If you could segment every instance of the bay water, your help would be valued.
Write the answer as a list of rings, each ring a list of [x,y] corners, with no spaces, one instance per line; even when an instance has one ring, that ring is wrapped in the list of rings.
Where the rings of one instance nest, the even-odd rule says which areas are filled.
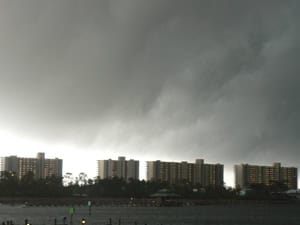
[[[90,216],[88,206],[74,206],[75,211],[72,217],[73,225],[80,225],[83,217],[86,221],[86,225],[107,225],[111,217],[112,224],[118,224],[120,219],[121,225],[147,224],[148,225],[239,225],[300,225],[300,204],[258,205],[236,204],[230,205],[208,205],[188,207],[112,207],[105,206],[99,207],[92,207]],[[52,225],[56,224],[59,225],[63,223],[63,218],[66,217],[66,221],[69,225],[71,218],[68,206],[50,207],[30,207],[22,205],[0,205],[0,222],[10,220],[17,225],[23,225],[26,218],[31,225]]]

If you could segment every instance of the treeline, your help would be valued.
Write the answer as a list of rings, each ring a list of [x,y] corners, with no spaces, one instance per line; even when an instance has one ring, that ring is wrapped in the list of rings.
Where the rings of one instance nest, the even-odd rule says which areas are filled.
[[[5,172],[1,172],[0,183],[0,197],[24,197],[22,196],[30,197],[59,197],[67,195],[66,188],[62,184],[62,178],[57,177],[53,176],[45,179],[35,179],[33,173],[31,172],[28,173],[20,179],[13,173]]]
[[[44,179],[38,179],[34,178],[34,174],[30,172],[20,179],[19,179],[13,174],[7,172],[1,173],[0,182],[0,197],[7,197],[71,197],[80,196],[84,197],[105,198],[147,198],[161,189],[167,189],[179,195],[183,198],[204,199],[215,199],[219,198],[226,199],[235,199],[240,198],[239,190],[228,188],[221,186],[209,186],[203,187],[200,185],[193,185],[187,182],[183,182],[179,184],[170,184],[163,182],[158,182],[134,180],[125,181],[125,180],[119,178],[105,179],[97,179],[93,180],[89,179],[78,179],[74,182],[71,182],[67,185],[63,185],[63,178],[59,177],[48,177]],[[272,186],[256,185],[252,185],[250,195],[246,196],[251,199],[266,199],[270,197],[270,193],[274,191],[282,191],[287,189],[287,187],[279,183]],[[83,180],[85,182],[79,182]]]
[[[147,198],[161,189],[167,189],[179,195],[184,198],[202,198],[231,197],[236,195],[235,191],[231,189],[226,189],[223,187],[219,187],[209,186],[204,188],[199,185],[194,185],[184,182],[180,184],[173,185],[163,182],[158,182],[134,180],[132,179],[128,181],[119,178],[105,179],[84,179],[87,177],[81,175],[78,179],[74,179],[74,181],[67,184],[63,185],[63,178],[57,177],[48,177],[44,179],[36,179],[31,171],[20,179],[18,179],[15,175],[8,172],[1,173],[0,182],[0,197],[63,197],[82,196],[100,198],[124,198],[122,197],[131,198],[131,197],[138,198]]]

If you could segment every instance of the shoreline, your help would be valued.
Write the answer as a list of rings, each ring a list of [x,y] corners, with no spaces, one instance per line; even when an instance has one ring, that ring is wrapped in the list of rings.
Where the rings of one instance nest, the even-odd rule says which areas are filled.
[[[166,207],[170,206],[185,207],[189,207],[205,205],[252,205],[250,204],[259,205],[282,204],[299,204],[300,201],[292,200],[259,200],[237,199],[184,199],[172,200],[171,204],[163,205],[159,199],[148,198],[138,199],[131,200],[130,198],[99,198],[77,197],[66,198],[66,197],[59,198],[35,197],[0,197],[0,204],[5,205],[24,205],[24,207],[47,206],[87,206],[89,201],[91,201],[92,205],[97,207],[100,206],[141,207]]]

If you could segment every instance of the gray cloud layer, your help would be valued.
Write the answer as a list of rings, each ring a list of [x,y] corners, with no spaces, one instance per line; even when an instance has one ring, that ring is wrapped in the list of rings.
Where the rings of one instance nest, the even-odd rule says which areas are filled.
[[[225,163],[272,160],[279,160],[299,166],[300,107],[299,46],[299,1],[229,1],[119,0],[111,1],[96,1],[2,1],[0,9],[0,72],[0,126],[22,135],[29,135],[52,142],[67,141],[83,147],[106,147],[118,152],[128,152],[155,158],[185,159],[189,160],[200,157]]]

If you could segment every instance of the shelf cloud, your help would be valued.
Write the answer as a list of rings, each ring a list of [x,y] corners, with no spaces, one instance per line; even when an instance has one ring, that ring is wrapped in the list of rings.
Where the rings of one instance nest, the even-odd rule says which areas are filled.
[[[48,142],[69,142],[84,149],[92,148],[99,152],[109,150],[117,153],[148,157],[150,159],[189,160],[204,158],[214,162],[229,163],[279,161],[299,167],[300,129],[300,63],[299,1],[193,1],[155,0],[73,1],[2,1],[0,9],[0,127],[20,135],[30,136]]]

